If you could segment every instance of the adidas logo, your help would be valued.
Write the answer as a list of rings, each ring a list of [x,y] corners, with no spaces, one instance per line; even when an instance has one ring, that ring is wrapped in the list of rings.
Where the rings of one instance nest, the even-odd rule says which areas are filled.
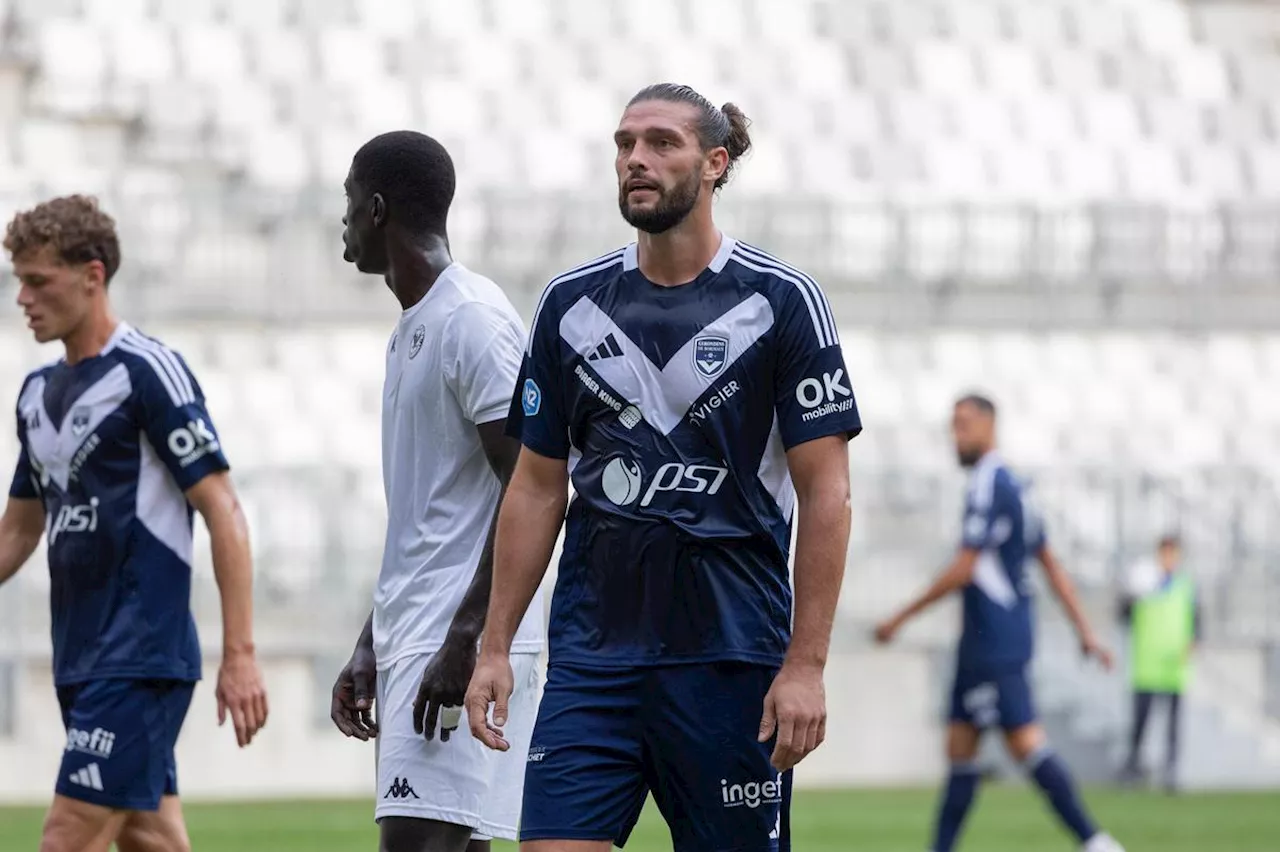
[[[100,773],[99,766],[96,762],[90,764],[71,774],[68,779],[70,783],[103,792],[104,788]]]
[[[588,355],[588,361],[595,361],[620,356],[624,353],[611,332],[589,357]]]

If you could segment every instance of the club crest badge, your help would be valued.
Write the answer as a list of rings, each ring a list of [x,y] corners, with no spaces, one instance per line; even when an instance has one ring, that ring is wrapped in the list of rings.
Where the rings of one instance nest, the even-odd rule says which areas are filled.
[[[696,339],[693,348],[693,356],[695,365],[700,374],[708,378],[713,378],[723,371],[727,364],[728,338],[716,336],[704,336]]]
[[[409,358],[412,359],[419,353],[423,345],[425,338],[425,326],[419,325],[413,332],[409,354]]]
[[[78,439],[82,437],[88,431],[90,420],[90,411],[88,407],[81,406],[73,409],[70,415],[70,424],[72,436]]]

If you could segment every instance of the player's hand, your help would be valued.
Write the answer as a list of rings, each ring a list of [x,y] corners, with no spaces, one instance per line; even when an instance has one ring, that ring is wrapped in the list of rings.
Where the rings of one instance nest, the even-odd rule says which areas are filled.
[[[376,680],[376,658],[371,648],[358,646],[350,660],[340,673],[333,687],[331,705],[331,720],[344,735],[366,741],[377,736],[378,729],[372,713]]]
[[[509,701],[514,689],[514,677],[508,654],[486,653],[480,657],[465,696],[464,703],[471,733],[488,748],[506,752],[511,746],[504,738],[502,728],[506,724],[509,710]],[[493,705],[493,723],[488,720],[489,705]]]
[[[434,740],[437,724],[441,727],[440,740],[448,743],[452,732],[459,726],[463,704],[477,661],[478,649],[475,639],[447,639],[425,669],[413,708],[414,731],[429,741]]]
[[[1083,634],[1080,639],[1082,654],[1087,658],[1096,659],[1106,671],[1111,671],[1113,667],[1113,657],[1111,651],[1097,640],[1092,634]]]
[[[773,766],[780,772],[791,769],[825,740],[826,722],[825,691],[822,668],[815,666],[800,666],[783,664],[764,700],[764,706],[758,741],[765,744],[776,733],[775,747],[770,759]]]
[[[876,641],[881,644],[886,644],[892,641],[902,624],[895,617],[884,621],[877,625],[874,632],[874,636]]]
[[[268,709],[266,689],[254,654],[252,650],[225,653],[220,665],[215,693],[217,702],[218,724],[223,725],[229,715],[235,730],[238,746],[246,747],[267,721]]]

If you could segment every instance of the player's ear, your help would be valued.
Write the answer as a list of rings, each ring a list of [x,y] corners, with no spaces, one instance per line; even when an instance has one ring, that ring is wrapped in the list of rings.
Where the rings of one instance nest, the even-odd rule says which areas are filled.
[[[106,285],[106,273],[105,266],[100,260],[91,260],[85,266],[85,274],[84,281],[86,290],[92,290],[95,286],[103,289]]]
[[[718,146],[708,151],[704,159],[703,180],[716,183],[729,167],[729,155],[727,149],[722,146]]]
[[[370,214],[372,223],[376,227],[384,226],[387,213],[387,205],[381,193],[374,193],[371,198],[370,203]]]

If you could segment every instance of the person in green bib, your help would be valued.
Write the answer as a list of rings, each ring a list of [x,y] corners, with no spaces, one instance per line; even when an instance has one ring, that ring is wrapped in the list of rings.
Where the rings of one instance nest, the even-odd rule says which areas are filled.
[[[1130,659],[1133,717],[1128,757],[1122,773],[1122,781],[1137,782],[1145,776],[1140,760],[1142,742],[1153,705],[1159,700],[1168,707],[1168,737],[1163,784],[1172,793],[1176,788],[1181,698],[1189,679],[1191,655],[1201,635],[1201,619],[1193,582],[1181,566],[1181,544],[1177,535],[1166,535],[1159,541],[1155,565],[1133,577],[1120,611],[1130,628]]]

